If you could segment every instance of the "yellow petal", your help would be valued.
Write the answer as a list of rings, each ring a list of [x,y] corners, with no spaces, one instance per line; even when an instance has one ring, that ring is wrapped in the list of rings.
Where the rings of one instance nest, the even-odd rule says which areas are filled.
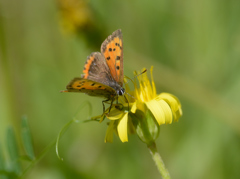
[[[114,126],[114,122],[116,121],[110,121],[109,125],[107,129],[107,131],[105,137],[105,143],[108,142],[112,143],[113,139]]]
[[[156,99],[156,100],[160,100],[162,99],[166,101],[168,103],[172,110],[174,118],[174,121],[178,121],[178,120],[182,115],[182,110],[180,100],[179,102],[178,98],[171,94],[167,93],[161,93]]]
[[[137,100],[136,104],[136,108],[141,111],[145,112],[146,111],[146,107],[145,103],[139,102]]]
[[[156,89],[155,84],[153,78],[153,73],[152,75],[153,71],[153,66],[151,66],[150,72],[151,76],[152,88],[153,98],[156,97]]]
[[[119,137],[122,142],[127,142],[128,140],[127,130],[128,132],[127,128],[128,118],[128,113],[125,113],[123,117],[120,120],[118,124],[117,129]]]
[[[159,100],[161,101],[158,101],[159,105],[159,107],[161,107],[164,112],[165,116],[165,123],[167,124],[171,124],[172,122],[172,111],[167,102],[163,100]]]
[[[138,103],[134,102],[131,108],[131,112],[134,113],[136,112],[137,108],[137,104]]]
[[[164,111],[159,103],[155,100],[151,100],[151,101],[144,103],[148,106],[147,107],[152,113],[159,125],[164,124],[165,124],[165,116]]]

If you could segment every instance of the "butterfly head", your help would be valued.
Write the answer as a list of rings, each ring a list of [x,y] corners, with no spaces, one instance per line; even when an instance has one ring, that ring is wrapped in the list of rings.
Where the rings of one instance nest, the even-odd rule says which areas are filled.
[[[119,88],[121,89],[117,90],[117,94],[121,96],[125,94],[125,89],[123,88]]]

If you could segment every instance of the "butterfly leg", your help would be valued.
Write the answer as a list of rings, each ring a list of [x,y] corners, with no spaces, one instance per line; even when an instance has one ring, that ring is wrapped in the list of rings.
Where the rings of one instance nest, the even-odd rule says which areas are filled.
[[[124,104],[118,103],[118,97],[117,100],[115,108],[120,110],[123,109],[124,106],[122,105]],[[121,104],[121,108],[120,106]]]
[[[104,103],[110,101],[111,100],[110,106],[108,112],[109,114],[113,105],[114,99],[113,97],[113,99],[109,99],[102,101],[103,109],[103,115],[104,115],[106,111],[105,112],[105,107]]]
[[[101,120],[99,122],[101,123],[105,118],[106,117],[105,112],[105,107],[104,103],[109,101],[111,99],[107,99],[102,101],[103,109],[103,113],[101,117]]]
[[[110,101],[110,99],[109,99],[102,101],[103,109],[103,113],[101,117],[101,120],[99,121],[100,123],[105,119],[106,115],[104,114],[106,114],[105,107],[104,103]],[[108,113],[107,112],[107,116],[110,112],[114,101],[114,97],[111,101],[111,102]]]
[[[113,98],[110,105],[109,110],[108,114],[109,112],[110,114],[111,109],[113,104],[114,98]]]
[[[110,99],[107,99],[102,101],[103,109],[103,114],[105,114],[105,107],[104,103],[110,101]]]

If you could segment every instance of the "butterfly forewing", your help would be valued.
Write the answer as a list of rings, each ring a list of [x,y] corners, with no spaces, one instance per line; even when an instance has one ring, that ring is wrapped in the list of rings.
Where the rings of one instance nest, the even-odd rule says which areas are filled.
[[[101,52],[104,56],[106,60],[108,66],[110,70],[110,72],[115,81],[119,83],[122,87],[123,83],[123,48],[122,33],[120,29],[116,31],[105,40],[102,44],[101,48]]]

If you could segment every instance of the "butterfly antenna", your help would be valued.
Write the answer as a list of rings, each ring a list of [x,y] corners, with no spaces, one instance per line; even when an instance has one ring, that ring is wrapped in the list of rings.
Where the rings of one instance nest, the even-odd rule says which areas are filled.
[[[131,83],[134,83],[133,80],[134,79],[139,76],[148,71],[147,70],[146,68],[145,70],[141,72],[141,73],[136,75],[132,78],[130,78],[126,76],[125,77],[131,81],[133,82]],[[127,82],[129,81],[125,82],[125,84],[129,83]]]
[[[135,99],[138,99],[128,93],[126,92],[127,95]]]
[[[126,76],[124,77],[128,79],[134,84],[133,79],[134,79],[139,76],[148,71],[147,70],[146,68],[145,70],[141,72],[141,73],[136,75],[132,78],[130,78]],[[126,93],[126,94],[135,99],[136,99],[136,98],[128,93]],[[129,83],[127,82],[129,81],[125,82],[125,84]],[[125,98],[126,98],[126,97],[125,96]]]

